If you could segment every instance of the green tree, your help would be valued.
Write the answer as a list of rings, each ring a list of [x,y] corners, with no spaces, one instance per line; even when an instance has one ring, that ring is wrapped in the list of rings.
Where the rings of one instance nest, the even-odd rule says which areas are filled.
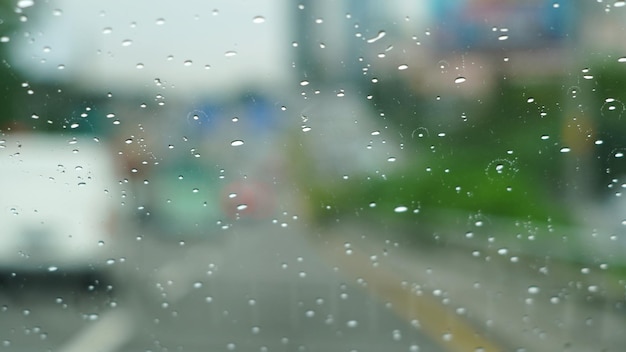
[[[19,15],[16,11],[12,2],[0,2],[0,129],[3,130],[10,128],[16,124],[16,102],[20,93],[20,85],[23,80],[18,75],[11,65],[9,56],[11,45],[11,40],[17,35],[19,24]]]

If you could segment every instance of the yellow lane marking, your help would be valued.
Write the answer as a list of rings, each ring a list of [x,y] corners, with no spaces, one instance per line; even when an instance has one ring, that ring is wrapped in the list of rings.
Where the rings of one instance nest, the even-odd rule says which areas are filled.
[[[427,334],[445,350],[452,352],[492,352],[503,351],[504,349],[480,334],[472,326],[433,297],[425,294],[419,295],[411,291],[406,285],[402,285],[403,280],[394,274],[373,266],[371,260],[356,248],[352,248],[352,253],[347,255],[343,244],[336,241],[329,241],[321,246],[322,255],[338,267],[341,273],[355,279],[360,278],[367,283],[366,287],[372,295],[385,302],[390,304],[396,314],[409,322],[417,319],[421,330]]]

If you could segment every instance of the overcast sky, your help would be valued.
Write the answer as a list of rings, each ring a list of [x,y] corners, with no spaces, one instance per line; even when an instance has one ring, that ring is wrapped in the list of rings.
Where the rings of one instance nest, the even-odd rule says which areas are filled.
[[[293,30],[289,21],[285,0],[234,0],[200,1],[109,0],[87,1],[57,0],[46,3],[39,1],[23,9],[29,20],[23,26],[28,35],[11,39],[11,44],[17,48],[14,62],[34,79],[72,80],[88,88],[122,90],[153,86],[156,77],[168,85],[176,85],[176,91],[183,93],[200,89],[205,92],[228,90],[260,82],[278,85],[288,80],[291,71]]]

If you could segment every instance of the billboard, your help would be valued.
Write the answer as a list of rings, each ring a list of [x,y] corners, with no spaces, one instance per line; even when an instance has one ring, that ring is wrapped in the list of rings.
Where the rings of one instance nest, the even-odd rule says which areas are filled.
[[[437,47],[442,50],[474,50],[478,51],[508,49],[513,50],[539,48],[549,48],[563,44],[567,38],[571,38],[574,34],[572,30],[575,19],[574,6],[570,3],[560,3],[550,0],[527,0],[521,1],[507,0],[453,0],[445,1],[431,0],[431,9],[434,22],[434,31],[437,41]]]

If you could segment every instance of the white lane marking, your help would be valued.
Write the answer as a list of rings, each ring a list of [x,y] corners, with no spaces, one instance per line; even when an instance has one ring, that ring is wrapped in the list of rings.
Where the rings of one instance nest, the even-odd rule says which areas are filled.
[[[134,319],[129,310],[118,309],[106,312],[95,322],[79,332],[68,342],[57,351],[62,352],[82,352],[86,351],[109,352],[114,352],[118,350],[132,338],[138,321]],[[191,250],[185,258],[174,260],[162,266],[156,270],[156,281],[164,286],[167,291],[170,302],[175,302],[187,295],[193,288],[193,282],[199,272],[190,269],[205,261],[208,253],[206,247]],[[172,285],[165,284],[170,280],[175,281]],[[218,261],[223,257],[217,256]]]
[[[128,311],[122,310],[114,310],[103,314],[97,322],[83,330],[73,337],[73,339],[59,349],[58,352],[82,352],[86,351],[113,352],[117,350],[130,339],[134,332],[135,325],[132,316]]]

